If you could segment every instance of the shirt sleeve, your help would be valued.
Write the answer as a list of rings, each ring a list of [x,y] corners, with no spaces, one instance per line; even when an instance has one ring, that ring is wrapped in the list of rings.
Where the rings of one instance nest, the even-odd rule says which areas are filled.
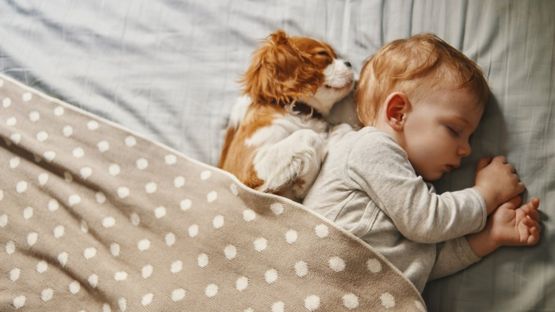
[[[437,244],[437,252],[436,261],[430,274],[430,280],[444,277],[455,273],[481,260],[471,249],[465,236],[442,243]]]
[[[353,145],[347,157],[346,173],[354,188],[366,193],[374,202],[392,221],[400,233],[410,240],[421,243],[438,243],[479,231],[484,227],[487,216],[484,200],[474,188],[468,188],[460,191],[438,194],[429,188],[421,176],[417,176],[404,151],[391,137],[386,134],[377,131],[364,134]]]

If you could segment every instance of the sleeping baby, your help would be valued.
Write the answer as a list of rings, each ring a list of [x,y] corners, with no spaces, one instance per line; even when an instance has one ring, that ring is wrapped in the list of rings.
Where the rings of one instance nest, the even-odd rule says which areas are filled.
[[[539,241],[539,201],[536,197],[521,205],[520,195],[525,189],[514,169],[503,156],[480,160],[477,167],[474,187],[438,195],[427,182],[436,181],[445,173],[459,167],[462,159],[471,153],[469,140],[478,125],[489,97],[490,91],[482,72],[474,62],[435,35],[421,34],[405,39],[393,41],[382,48],[364,65],[356,95],[358,118],[365,127],[357,131],[346,125],[339,125],[332,133],[327,157],[316,181],[304,201],[307,207],[324,216],[365,241],[387,257],[422,292],[428,280],[442,277],[462,270],[503,245],[531,246]]]

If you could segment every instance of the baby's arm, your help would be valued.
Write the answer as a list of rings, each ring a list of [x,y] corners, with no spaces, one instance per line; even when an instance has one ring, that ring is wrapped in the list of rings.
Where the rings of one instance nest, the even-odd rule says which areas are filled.
[[[539,223],[539,214],[538,210],[539,204],[539,199],[534,198],[527,203],[518,207],[521,201],[519,196],[501,205],[488,219],[485,228],[481,231],[475,234],[471,234],[466,237],[471,248],[477,256],[482,257],[494,251],[499,247],[504,246],[530,246],[538,243],[541,229]]]
[[[491,159],[485,158],[481,159],[477,166],[475,184],[474,188],[482,195],[486,204],[486,209],[489,216],[497,207],[513,198],[525,190],[524,184],[519,179],[513,166],[509,164],[504,156],[498,156]]]

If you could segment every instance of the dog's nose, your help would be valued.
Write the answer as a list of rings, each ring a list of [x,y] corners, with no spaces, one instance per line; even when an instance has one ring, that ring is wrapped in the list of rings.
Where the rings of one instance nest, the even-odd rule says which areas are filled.
[[[352,66],[352,65],[349,61],[345,61],[344,63],[347,67],[351,68]]]

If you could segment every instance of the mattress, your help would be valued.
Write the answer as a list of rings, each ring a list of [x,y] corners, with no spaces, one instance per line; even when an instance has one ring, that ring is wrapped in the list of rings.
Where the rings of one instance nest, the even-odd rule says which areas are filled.
[[[207,164],[216,165],[232,103],[240,93],[239,79],[246,68],[253,50],[270,32],[280,28],[293,35],[311,36],[327,41],[358,70],[365,59],[387,42],[421,32],[435,33],[476,61],[485,72],[494,96],[472,141],[473,152],[460,169],[441,180],[437,185],[438,191],[459,189],[472,185],[475,161],[483,155],[504,154],[514,164],[527,187],[527,195],[540,197],[543,214],[543,231],[540,245],[530,248],[502,248],[475,265],[455,275],[430,283],[423,293],[430,311],[555,311],[555,223],[555,133],[554,108],[555,2],[547,0],[471,0],[317,1],[245,1],[146,0],[124,1],[9,0],[0,2],[0,72],[30,86],[94,114],[112,121]],[[352,118],[350,101],[336,111],[338,120]]]

